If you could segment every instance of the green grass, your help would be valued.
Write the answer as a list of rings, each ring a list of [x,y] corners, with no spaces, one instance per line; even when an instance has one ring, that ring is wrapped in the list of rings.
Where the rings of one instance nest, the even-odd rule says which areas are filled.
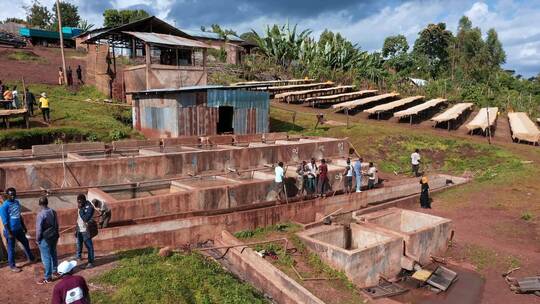
[[[258,294],[252,287],[239,281],[229,273],[225,272],[219,264],[195,253],[187,254],[175,254],[167,258],[158,256],[156,249],[143,249],[120,253],[120,259],[117,267],[93,279],[93,283],[97,283],[102,290],[92,294],[94,303],[120,303],[124,304],[137,303],[253,303],[266,303],[262,295]]]
[[[99,104],[86,102],[87,99],[104,99],[106,97],[91,86],[84,86],[78,91],[71,91],[64,87],[57,86],[39,85],[30,85],[30,89],[38,99],[41,92],[46,92],[50,101],[52,126],[28,129],[18,129],[0,130],[0,139],[8,140],[3,146],[13,145],[14,144],[19,148],[28,148],[8,139],[16,137],[34,138],[36,141],[32,144],[43,144],[52,142],[47,140],[39,141],[39,134],[48,133],[53,136],[45,136],[44,140],[53,137],[59,129],[65,130],[69,129],[69,134],[78,134],[78,138],[90,140],[109,141],[130,137],[141,137],[141,135],[133,131],[131,125],[131,108],[104,104]],[[36,119],[40,120],[40,113],[38,109]],[[72,138],[68,135],[66,141]]]
[[[478,271],[483,271],[487,269],[500,269],[505,270],[520,267],[522,263],[519,258],[512,255],[505,255],[494,250],[489,248],[474,244],[467,244],[464,248],[464,254],[466,259],[476,266]]]
[[[233,235],[237,238],[245,240],[248,239],[259,239],[267,237],[270,233],[275,232],[283,232],[292,233],[296,232],[300,230],[300,226],[296,224],[292,223],[281,223],[265,227],[260,227],[253,230],[246,230],[237,232]]]
[[[8,59],[17,61],[21,61],[39,63],[47,63],[46,59],[37,55],[32,52],[22,51],[14,51],[8,55]]]
[[[534,215],[531,212],[527,211],[523,213],[520,218],[525,221],[530,221],[534,219]]]

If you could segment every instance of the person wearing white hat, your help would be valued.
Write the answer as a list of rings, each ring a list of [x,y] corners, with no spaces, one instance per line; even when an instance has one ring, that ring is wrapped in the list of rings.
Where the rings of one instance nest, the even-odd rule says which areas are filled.
[[[39,107],[41,110],[43,116],[43,120],[47,123],[50,123],[50,115],[49,100],[45,92],[43,92],[42,94],[41,92],[41,97],[39,100]]]
[[[53,291],[52,304],[62,304],[66,303],[75,304],[90,304],[90,297],[88,285],[83,277],[71,274],[73,270],[77,265],[77,261],[73,260],[69,261],[64,261],[58,265],[58,272],[61,276],[61,281],[56,284]]]

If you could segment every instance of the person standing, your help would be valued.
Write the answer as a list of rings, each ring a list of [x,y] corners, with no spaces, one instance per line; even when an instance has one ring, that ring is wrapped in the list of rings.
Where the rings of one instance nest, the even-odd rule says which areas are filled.
[[[346,166],[344,172],[345,179],[344,182],[344,189],[345,193],[349,193],[349,195],[352,191],[352,186],[353,174],[354,170],[352,164],[351,166],[351,162],[350,158],[347,158],[346,162]]]
[[[76,71],[78,82],[79,85],[84,84],[83,78],[82,75],[82,69],[80,65],[79,64],[76,70]]]
[[[275,168],[275,190],[277,194],[277,197],[278,201],[282,201],[281,196],[281,194],[287,195],[285,191],[284,180],[284,170],[283,166],[284,166],[283,162],[278,162],[278,166],[276,167]]]
[[[318,180],[319,194],[323,197],[325,197],[327,192],[328,191],[330,187],[328,177],[328,168],[326,162],[327,161],[323,158],[319,167],[319,176]]]
[[[428,178],[425,176],[423,176],[420,181],[421,187],[420,202],[421,208],[427,209],[431,209],[431,203],[429,195],[429,189]]]
[[[48,198],[44,196],[39,199],[39,205],[41,209],[36,218],[36,239],[40,252],[42,262],[44,266],[44,278],[37,283],[41,285],[52,282],[52,275],[57,272],[58,262],[56,249],[59,236],[59,226],[56,212],[52,209],[48,207]]]
[[[19,107],[19,97],[17,89],[17,86],[14,86],[12,92],[12,105],[13,109],[18,109]]]
[[[2,81],[0,79],[0,97],[4,98],[3,97],[4,89],[4,85]]]
[[[362,165],[363,159],[360,157],[355,161],[354,166],[354,170],[356,186],[356,192],[363,192],[361,191],[362,183]]]
[[[93,219],[94,209],[90,202],[86,198],[85,194],[79,194],[77,197],[78,208],[78,212],[76,230],[75,234],[77,243],[77,259],[82,260],[83,242],[88,252],[88,262],[85,268],[92,268],[94,260],[94,249],[93,244],[92,237],[88,228],[88,222]]]
[[[307,194],[311,196],[312,195],[316,192],[316,182],[318,167],[317,167],[315,158],[311,158],[311,162],[307,164],[307,187],[306,185],[307,190]]]
[[[302,161],[302,163],[298,166],[297,170],[298,178],[297,176],[299,187],[299,195],[302,196],[306,190],[307,182],[307,163],[306,161]]]
[[[377,183],[378,182],[377,169],[372,162],[369,163],[368,176],[368,189],[373,189]]]
[[[64,83],[64,73],[62,67],[59,67],[58,74],[58,81],[59,85],[63,85]]]
[[[5,200],[0,208],[0,214],[4,227],[3,233],[7,243],[8,263],[12,272],[19,272],[22,270],[16,266],[15,259],[15,249],[16,241],[19,241],[23,246],[25,254],[29,262],[34,262],[35,258],[30,249],[29,242],[26,236],[27,230],[21,215],[21,206],[19,202],[16,198],[16,189],[11,187],[6,190],[7,199]]]
[[[411,159],[412,171],[415,177],[419,177],[419,167],[421,159],[421,157],[419,153],[419,149],[415,149],[415,153],[414,151],[411,155]]]
[[[52,304],[63,304],[67,303],[74,304],[89,304],[91,303],[88,285],[83,277],[76,275],[72,275],[72,271],[77,265],[77,261],[65,261],[58,265],[58,271],[61,276],[61,280],[54,286],[52,298]]]
[[[39,107],[41,110],[43,117],[44,122],[49,123],[50,123],[50,115],[49,100],[45,92],[43,92],[42,94],[41,92],[41,97],[39,100]]]
[[[93,199],[92,204],[96,210],[100,213],[99,216],[99,228],[107,228],[111,219],[112,215],[112,214],[110,209],[104,201]]]
[[[68,66],[67,73],[67,81],[68,86],[72,86],[73,84],[73,75],[71,66]]]
[[[34,114],[34,105],[36,105],[36,100],[34,94],[31,92],[30,92],[29,88],[26,88],[25,93],[25,99],[26,107],[31,116],[35,115]]]

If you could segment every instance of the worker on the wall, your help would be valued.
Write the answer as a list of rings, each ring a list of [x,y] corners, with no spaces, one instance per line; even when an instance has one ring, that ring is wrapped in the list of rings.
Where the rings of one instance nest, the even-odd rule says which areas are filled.
[[[420,181],[421,187],[420,202],[421,208],[427,209],[431,209],[431,203],[429,195],[429,189],[428,178],[425,176],[423,176]]]
[[[344,183],[344,192],[349,194],[352,192],[353,174],[354,170],[352,164],[351,166],[351,162],[350,158],[347,158],[346,162],[346,166],[343,175],[345,176]]]
[[[89,201],[87,201],[85,194],[78,194],[77,199],[78,206],[76,232],[75,235],[77,243],[77,259],[82,260],[82,256],[83,244],[87,248],[88,254],[88,262],[85,268],[92,268],[94,261],[94,250],[91,232],[89,228],[89,222],[93,220],[94,209]]]
[[[285,192],[284,175],[284,170],[283,166],[284,166],[283,162],[278,162],[278,166],[275,167],[275,180],[274,178],[275,186],[275,190],[277,194],[277,198],[280,202],[282,201],[281,196],[283,193],[286,197],[287,193]]]
[[[378,181],[378,177],[377,175],[378,171],[373,162],[370,162],[367,174],[368,176],[368,189],[373,189],[377,183]]]
[[[49,100],[45,92],[42,92],[39,101],[39,107],[42,113],[44,122],[49,123],[50,123],[50,115]]]
[[[419,171],[419,166],[421,161],[421,157],[419,153],[419,149],[415,149],[415,150],[411,155],[411,160],[412,172],[416,178],[420,176]]]
[[[315,158],[311,158],[311,160],[307,165],[307,180],[306,191],[308,195],[308,196],[312,196],[316,191],[317,187],[317,176],[318,166],[317,166]]]
[[[354,165],[354,169],[356,188],[356,192],[361,192],[362,180],[362,176],[363,172],[362,171],[362,164],[363,160],[360,156],[355,162]]]
[[[4,105],[5,109],[10,109],[12,108],[13,96],[12,92],[7,85],[6,87],[5,85],[5,89],[3,93],[3,98],[6,102]]]
[[[330,190],[330,186],[328,176],[328,167],[326,163],[326,162],[325,158],[321,159],[321,163],[319,166],[319,171],[318,169],[319,174],[318,183],[319,193],[321,197],[325,197],[327,192]]]
[[[8,188],[6,191],[6,198],[0,208],[0,216],[4,226],[3,233],[7,243],[8,264],[12,272],[21,272],[20,268],[16,266],[15,259],[15,249],[16,241],[19,241],[23,246],[25,254],[29,262],[34,262],[35,258],[31,251],[28,240],[26,236],[27,230],[21,215],[21,206],[19,202],[16,198],[16,188]]]
[[[299,165],[296,171],[298,175],[297,180],[298,178],[298,186],[299,190],[298,195],[303,196],[306,189],[308,177],[308,170],[307,163],[304,159]]]
[[[111,221],[112,214],[110,209],[104,201],[93,199],[92,204],[94,207],[99,213],[99,228],[107,228],[109,225],[110,219]]]

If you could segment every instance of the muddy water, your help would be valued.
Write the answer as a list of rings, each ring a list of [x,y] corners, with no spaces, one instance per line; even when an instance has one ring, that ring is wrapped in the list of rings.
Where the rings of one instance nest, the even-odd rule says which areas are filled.
[[[457,281],[454,282],[447,291],[436,294],[424,288],[412,289],[408,292],[402,295],[390,298],[401,303],[428,304],[474,304],[481,303],[482,295],[485,281],[478,273],[470,270],[454,266],[449,266],[450,269],[458,273]]]

